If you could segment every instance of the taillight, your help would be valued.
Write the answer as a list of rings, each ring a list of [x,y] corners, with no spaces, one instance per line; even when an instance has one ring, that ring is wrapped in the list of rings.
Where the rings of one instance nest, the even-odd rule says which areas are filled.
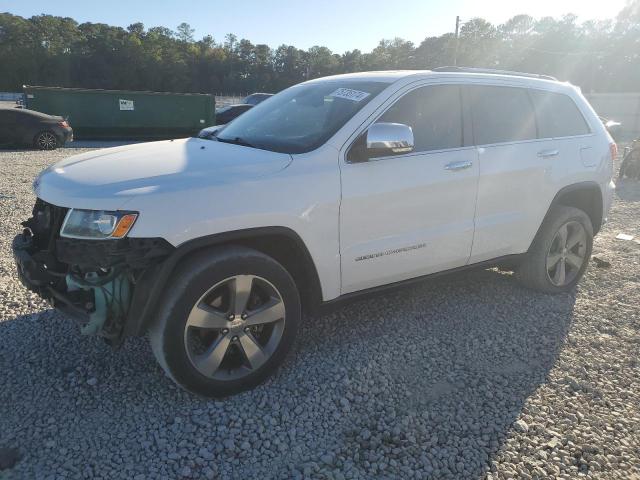
[[[613,166],[614,165],[617,158],[618,152],[618,148],[616,143],[615,142],[611,142],[609,145],[610,149],[610,153]]]
[[[58,124],[60,127],[67,128],[69,127],[69,123],[68,125],[67,121],[61,121],[63,122],[59,122]]]

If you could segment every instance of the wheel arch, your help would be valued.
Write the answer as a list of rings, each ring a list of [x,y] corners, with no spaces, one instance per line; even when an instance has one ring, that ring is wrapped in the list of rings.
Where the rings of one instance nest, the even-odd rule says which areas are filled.
[[[165,261],[146,270],[137,283],[125,329],[125,336],[145,334],[154,316],[157,306],[169,282],[174,271],[178,268],[180,263],[192,255],[208,249],[234,245],[252,248],[273,258],[284,266],[293,278],[300,294],[303,311],[313,311],[322,303],[322,290],[316,266],[304,242],[298,234],[290,228],[273,226],[246,229],[209,235],[188,241],[178,247]]]
[[[603,217],[603,196],[600,185],[594,181],[586,181],[565,186],[556,193],[539,227],[533,240],[530,245],[529,250],[540,233],[542,226],[547,219],[552,209],[557,205],[562,205],[577,208],[585,212],[590,218],[593,228],[594,235],[598,233],[602,225]]]

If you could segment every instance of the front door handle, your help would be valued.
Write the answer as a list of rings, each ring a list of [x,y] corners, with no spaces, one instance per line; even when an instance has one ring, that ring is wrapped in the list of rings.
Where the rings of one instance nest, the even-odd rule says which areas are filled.
[[[445,166],[445,170],[454,171],[463,170],[469,168],[473,165],[473,162],[469,161],[456,161],[450,163]]]
[[[559,154],[559,150],[557,149],[553,149],[551,150],[543,150],[539,152],[538,152],[537,156],[541,158],[545,158],[557,156]]]

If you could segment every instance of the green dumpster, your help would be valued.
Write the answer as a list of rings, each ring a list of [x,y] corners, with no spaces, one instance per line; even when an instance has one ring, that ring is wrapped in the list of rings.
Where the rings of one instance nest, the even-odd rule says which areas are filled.
[[[74,130],[74,137],[80,139],[106,138],[117,139],[153,139],[174,138],[194,135],[202,128],[215,124],[214,96],[206,94],[189,94],[135,91],[29,86],[23,86],[27,108],[49,114],[62,116],[67,119]]]

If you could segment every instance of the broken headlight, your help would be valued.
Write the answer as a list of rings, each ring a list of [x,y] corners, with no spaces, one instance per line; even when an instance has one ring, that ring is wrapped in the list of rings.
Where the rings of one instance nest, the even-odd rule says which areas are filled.
[[[60,234],[62,237],[84,239],[116,239],[125,237],[137,219],[138,214],[133,212],[72,209],[68,211],[62,226]]]

